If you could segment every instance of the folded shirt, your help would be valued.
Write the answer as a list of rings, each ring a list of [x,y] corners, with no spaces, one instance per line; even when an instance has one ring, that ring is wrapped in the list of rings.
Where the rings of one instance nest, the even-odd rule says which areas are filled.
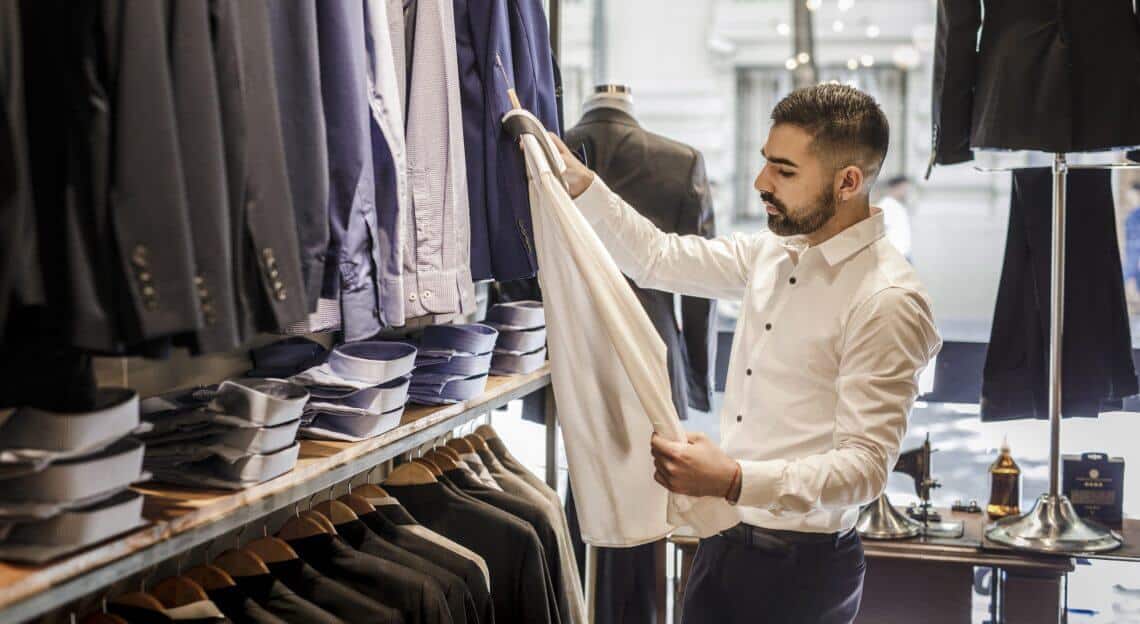
[[[496,350],[491,365],[491,373],[497,375],[510,375],[529,374],[539,369],[544,365],[546,358],[546,348],[544,347],[529,353],[522,353]]]
[[[488,372],[491,366],[492,352],[476,354],[453,353],[446,355],[436,355],[423,359],[419,359],[412,378],[413,386],[426,375],[447,375],[467,377]]]
[[[356,409],[373,413],[382,413],[405,405],[411,376],[405,376],[380,385],[358,390],[345,388],[333,389],[310,387],[312,397],[305,409],[315,407],[337,409]]]
[[[417,350],[415,346],[406,343],[385,341],[364,341],[339,346],[334,348],[327,361],[290,378],[294,382],[307,387],[317,388],[325,392],[338,388],[360,390],[386,384],[411,373],[415,365]]]
[[[429,326],[425,328],[419,344],[422,351],[456,352],[460,353],[473,354],[489,353],[493,350],[498,336],[498,330],[486,324],[474,323],[470,324],[440,325]]]
[[[381,413],[332,411],[316,408],[306,411],[305,416],[306,422],[302,426],[299,434],[301,438],[311,439],[356,442],[361,441],[383,434],[399,425],[404,413],[404,405],[400,406],[390,411]]]
[[[501,329],[495,349],[497,351],[528,353],[535,351],[545,346],[547,334],[545,326],[536,328],[516,330],[512,329]]]
[[[485,390],[488,375],[485,373],[468,377],[440,375],[424,375],[425,379],[413,378],[413,384],[409,391],[409,401],[415,403],[426,405],[447,405],[469,400],[480,396]]]
[[[144,431],[147,427],[140,424],[138,394],[125,388],[105,388],[97,391],[97,408],[82,412],[59,412],[31,407],[23,407],[0,414],[0,479],[41,470],[52,462],[96,453],[127,435]]]
[[[199,461],[213,456],[217,456],[231,463],[249,455],[270,454],[285,449],[295,442],[301,419],[292,421],[271,427],[227,428],[222,432],[212,428],[197,437],[173,440],[160,444],[151,443],[147,446],[144,466],[148,469],[162,466],[166,467]]]
[[[153,425],[149,436],[157,436],[207,423],[221,424],[237,427],[270,427],[297,420],[310,395],[304,388],[288,381],[275,379],[243,378],[225,381],[216,386],[208,386],[178,391],[146,399],[141,402],[143,420]]]
[[[125,438],[92,455],[54,462],[41,471],[0,481],[0,518],[11,520],[28,520],[45,518],[56,515],[62,511],[81,508],[108,498],[146,477],[142,470],[144,447],[140,442],[131,438]]]
[[[485,323],[500,330],[504,328],[513,329],[533,329],[545,326],[545,317],[543,305],[541,301],[524,300],[497,304],[491,307],[487,314]]]
[[[288,447],[274,453],[245,456],[232,463],[218,456],[170,467],[157,467],[153,469],[154,480],[183,486],[212,488],[230,490],[239,490],[254,486],[282,475],[292,470],[298,460],[300,444],[295,442]]]
[[[0,560],[38,564],[70,554],[86,547],[134,530],[147,523],[141,516],[144,496],[126,489],[100,502],[70,510],[65,510],[50,518],[0,527]]]

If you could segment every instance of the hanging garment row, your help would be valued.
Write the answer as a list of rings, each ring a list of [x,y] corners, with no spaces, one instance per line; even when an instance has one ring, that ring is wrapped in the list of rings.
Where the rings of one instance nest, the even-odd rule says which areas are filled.
[[[465,0],[387,0],[151,2],[120,0],[84,4],[4,0],[0,47],[3,52],[0,215],[4,223],[0,249],[0,334],[8,344],[50,337],[53,344],[101,353],[159,355],[174,344],[198,353],[231,350],[257,332],[299,333],[340,327],[349,341],[369,338],[386,326],[402,326],[411,318],[432,316],[437,322],[474,311],[473,280],[523,278],[536,273],[525,166],[514,140],[499,127],[510,89],[553,130],[558,127],[550,40],[540,0],[499,0],[471,5]]]
[[[160,582],[152,589],[109,598],[105,611],[87,616],[86,623],[216,622],[294,624],[353,622],[386,623],[584,623],[583,597],[557,494],[518,462],[492,428],[484,424],[472,435],[454,439],[395,469],[380,487],[369,483],[337,499],[324,501],[286,521],[275,537],[264,536],[220,554],[210,562]]]

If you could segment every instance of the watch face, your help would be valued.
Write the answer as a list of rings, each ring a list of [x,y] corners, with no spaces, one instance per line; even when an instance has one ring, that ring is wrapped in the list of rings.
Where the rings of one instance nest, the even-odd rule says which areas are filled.
[[[1098,479],[1100,475],[1099,470],[1094,468],[1089,470],[1089,478],[1092,479]]]

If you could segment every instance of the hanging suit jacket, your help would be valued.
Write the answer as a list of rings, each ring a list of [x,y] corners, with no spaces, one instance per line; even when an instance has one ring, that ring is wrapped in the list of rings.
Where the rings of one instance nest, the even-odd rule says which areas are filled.
[[[545,566],[547,571],[549,595],[551,609],[558,612],[560,621],[569,622],[569,598],[563,590],[561,559],[556,533],[552,524],[541,508],[523,498],[494,489],[481,481],[472,474],[461,470],[445,471],[440,480],[447,485],[454,486],[457,492],[491,505],[522,520],[533,528],[542,546]]]
[[[290,2],[268,2],[271,39],[285,157],[297,231],[307,311],[312,312],[317,309],[329,240],[328,204],[329,196],[329,167],[318,51],[317,6],[313,0]]]
[[[471,501],[448,490],[443,484],[384,487],[419,523],[468,547],[484,558],[491,571],[491,593],[494,604],[496,623],[501,624],[548,624],[560,621],[557,612],[550,609],[547,598],[549,591],[542,548],[532,528],[510,514]],[[389,506],[381,506],[376,509],[385,515],[392,513]]]
[[[28,162],[27,124],[24,83],[24,62],[20,6],[18,0],[4,0],[0,5],[0,223],[5,224],[0,230],[0,342],[4,336],[9,306],[42,303],[42,281],[40,277],[35,215]]]
[[[457,554],[442,546],[417,535],[406,527],[400,525],[378,512],[372,512],[360,516],[360,520],[364,523],[377,535],[396,546],[426,559],[448,570],[463,580],[473,600],[477,617],[479,623],[495,622],[494,611],[487,579],[476,563]]]
[[[287,624],[286,621],[274,615],[245,594],[242,590],[236,586],[207,590],[208,598],[235,624]]]
[[[251,0],[213,0],[212,10],[214,39],[231,203],[231,217],[235,238],[235,265],[240,303],[245,317],[243,338],[255,331],[282,331],[290,325],[307,318],[306,296],[302,279],[296,229],[284,154],[270,44],[268,8],[265,3]]]
[[[200,2],[176,2],[171,5],[171,68],[175,111],[177,116],[179,145],[191,226],[195,264],[194,289],[203,324],[190,343],[196,352],[226,351],[237,347],[240,340],[233,268],[233,242],[230,230],[230,208],[224,158],[220,105],[211,38],[208,5]]]
[[[362,552],[373,555],[423,573],[435,580],[444,593],[452,619],[453,624],[478,624],[479,622],[473,599],[463,580],[456,575],[427,559],[398,547],[374,533],[365,523],[358,520],[336,525],[337,532],[352,547]]]
[[[96,3],[25,3],[25,49],[31,166],[48,311],[64,340],[81,348],[121,353],[129,343],[198,330],[202,321],[193,287],[194,263],[170,77],[166,2],[107,1]]]
[[[662,231],[711,238],[715,236],[714,214],[703,159],[693,148],[643,130],[635,119],[624,112],[610,108],[599,108],[585,114],[578,125],[566,132],[568,148],[585,155],[586,162],[618,194]],[[683,416],[689,406],[707,412],[710,408],[716,339],[715,301],[685,296],[681,297],[681,331],[675,313],[675,294],[641,288],[630,282],[638,298],[666,345],[673,400],[679,414]]]
[[[382,604],[365,595],[322,574],[299,558],[291,560],[267,563],[270,573],[287,587],[309,602],[346,621],[355,624],[374,623],[396,624],[402,622],[402,617],[397,610]]]
[[[343,624],[344,621],[298,595],[270,574],[233,577],[240,590],[271,613],[291,624]]]
[[[974,148],[1076,152],[1140,145],[1140,117],[1133,113],[1140,94],[1140,29],[1132,0],[1102,0],[1098,2],[1018,0],[939,0],[934,64],[933,111],[933,141],[931,165],[970,161]]]
[[[386,560],[355,550],[338,536],[322,534],[290,541],[290,545],[304,560],[323,574],[341,582],[361,593],[399,610],[407,624],[450,624],[452,620],[445,596],[437,583],[425,574]]]

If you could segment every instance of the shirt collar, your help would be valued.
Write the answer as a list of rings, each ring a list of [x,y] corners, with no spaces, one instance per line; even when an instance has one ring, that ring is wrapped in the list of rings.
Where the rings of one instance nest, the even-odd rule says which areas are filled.
[[[849,227],[816,247],[819,252],[830,266],[835,266],[845,261],[884,236],[886,232],[884,216],[881,209],[873,206],[869,217]],[[805,236],[794,236],[786,239],[784,245],[789,251],[801,257],[808,247]]]

